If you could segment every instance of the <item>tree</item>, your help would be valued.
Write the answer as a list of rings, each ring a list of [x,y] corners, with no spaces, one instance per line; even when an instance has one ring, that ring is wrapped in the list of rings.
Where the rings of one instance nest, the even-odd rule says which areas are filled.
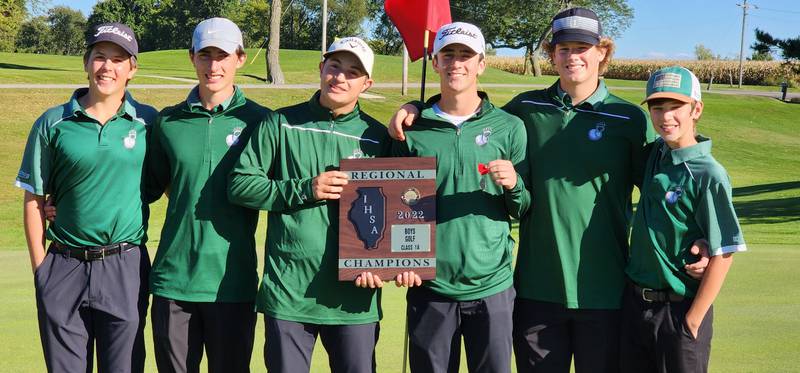
[[[525,49],[526,61],[530,62],[536,75],[540,75],[538,60],[542,45],[550,33],[550,20],[560,11],[571,7],[580,6],[590,8],[596,12],[604,28],[603,33],[612,37],[617,36],[628,27],[633,16],[633,11],[626,0],[538,0],[533,7],[529,0],[451,0],[451,11],[453,19],[472,23],[480,26],[488,44],[495,48]]]
[[[239,26],[243,34],[244,42],[246,47],[255,48],[260,47],[269,34],[269,26],[270,6],[268,0],[245,0],[238,6],[231,9],[228,16],[231,20]]]
[[[50,53],[69,55],[79,55],[84,52],[85,46],[84,32],[86,28],[86,19],[82,13],[78,10],[63,6],[56,6],[47,11],[47,18],[50,28],[50,36],[53,48]]]
[[[715,58],[713,52],[702,44],[697,44],[695,47],[695,56],[697,60],[702,60],[700,61],[709,60],[714,60]]]
[[[50,53],[53,49],[50,37],[50,26],[45,16],[38,16],[30,19],[22,24],[18,33],[16,43],[16,51],[21,52],[43,54]]]
[[[158,2],[158,10],[155,17],[151,17],[147,27],[150,33],[152,46],[155,50],[170,49],[188,49],[191,42],[191,32],[197,24],[206,19],[214,17],[227,17],[234,7],[239,6],[240,1],[220,0],[164,0]]]
[[[769,54],[774,50],[779,50],[783,58],[789,61],[796,61],[800,60],[800,37],[783,39],[774,38],[768,33],[759,29],[755,29],[756,41],[751,47],[756,53],[763,54]]]
[[[118,22],[123,23],[130,27],[136,35],[140,51],[149,51],[154,50],[154,36],[150,28],[152,20],[158,19],[158,4],[156,0],[106,0],[97,3],[92,9],[92,13],[89,17],[87,22],[88,26],[92,26],[103,23],[112,22]],[[90,32],[91,27],[87,27],[87,33]]]
[[[267,78],[270,83],[275,84],[284,84],[285,82],[284,76],[281,69],[279,59],[280,37],[281,11],[281,0],[272,0],[271,8],[270,21],[269,40],[267,56]]]
[[[18,32],[22,23],[26,16],[25,0],[0,0],[0,51],[4,51],[9,52],[14,51]]]

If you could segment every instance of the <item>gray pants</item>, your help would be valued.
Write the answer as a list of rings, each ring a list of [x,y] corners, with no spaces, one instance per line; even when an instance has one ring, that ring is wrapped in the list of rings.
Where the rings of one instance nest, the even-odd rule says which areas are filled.
[[[243,373],[249,372],[254,339],[256,316],[253,302],[232,303],[212,302],[194,302],[180,301],[154,296],[151,311],[155,355],[158,371],[162,373],[192,373],[199,372],[204,348],[208,359],[208,372]]]
[[[148,302],[147,281],[150,263],[146,250],[135,247],[130,250],[95,261],[85,261],[49,252],[34,275],[40,335],[48,372],[93,372],[94,347],[97,348],[98,372],[142,372],[144,368],[144,345],[143,330]]]
[[[372,373],[376,372],[375,348],[379,335],[379,323],[348,325],[324,325],[303,323],[276,319],[265,315],[266,341],[264,350],[265,362],[268,372],[273,373],[295,373],[310,372],[312,352],[318,335],[329,356],[329,365],[332,373]]]
[[[420,373],[459,372],[462,335],[464,340],[468,368],[470,372],[510,373],[512,342],[512,316],[515,291],[512,287],[492,296],[470,301],[456,301],[433,292],[425,287],[408,289],[407,298],[408,305],[409,353],[411,371]]]

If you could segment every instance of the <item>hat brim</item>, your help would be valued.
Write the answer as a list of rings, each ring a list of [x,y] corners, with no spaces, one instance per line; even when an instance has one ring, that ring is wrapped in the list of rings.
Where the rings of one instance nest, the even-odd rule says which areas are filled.
[[[130,47],[124,43],[121,43],[116,41],[112,39],[106,39],[102,40],[97,40],[91,44],[88,45],[87,50],[91,50],[93,47],[99,43],[104,42],[108,42],[118,46],[127,52],[130,56],[134,57],[138,57],[136,52],[132,51]]]
[[[562,32],[555,34],[551,40],[550,44],[553,45],[560,43],[569,42],[582,42],[587,43],[593,45],[598,45],[600,40],[599,37],[576,32]]]
[[[688,96],[681,94],[673,92],[655,92],[647,97],[646,99],[641,102],[642,105],[646,103],[651,100],[663,98],[672,99],[687,103],[691,103],[694,99]]]
[[[356,58],[361,66],[362,70],[364,70],[365,71],[367,76],[370,77],[371,73],[368,71],[364,62],[358,54],[353,52],[353,51],[345,49],[339,49],[341,50],[336,50],[327,52],[323,54],[323,59],[327,59],[330,56],[337,53],[348,53],[356,57]]]
[[[220,49],[224,51],[229,54],[234,54],[240,46],[236,41],[232,41],[219,39],[209,39],[201,41],[194,46],[194,52],[196,53],[205,48],[210,47],[215,47]]]

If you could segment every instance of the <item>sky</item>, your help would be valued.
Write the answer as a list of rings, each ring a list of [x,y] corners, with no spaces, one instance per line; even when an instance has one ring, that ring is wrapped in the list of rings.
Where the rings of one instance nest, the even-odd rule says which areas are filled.
[[[736,5],[744,0],[629,0],[629,4],[634,10],[634,17],[629,28],[615,39],[617,50],[615,54],[616,58],[663,59],[694,59],[694,46],[701,44],[710,49],[714,54],[727,58],[737,58],[739,53],[742,22],[742,8]],[[755,6],[748,9],[748,13],[744,38],[745,56],[751,55],[752,51],[748,47],[753,44],[755,27],[761,29],[778,38],[800,37],[800,0],[748,0],[748,5]],[[50,0],[51,5],[65,5],[82,10],[87,17],[97,0]],[[509,50],[500,50],[500,55],[518,55],[523,52]]]

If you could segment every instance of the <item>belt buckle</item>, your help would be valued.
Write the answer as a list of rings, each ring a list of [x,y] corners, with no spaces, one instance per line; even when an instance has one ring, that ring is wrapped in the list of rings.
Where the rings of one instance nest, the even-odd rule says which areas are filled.
[[[648,292],[652,292],[653,290],[654,289],[645,288],[641,288],[641,296],[644,301],[648,303],[652,303],[654,301],[652,300],[647,298],[646,293]]]

